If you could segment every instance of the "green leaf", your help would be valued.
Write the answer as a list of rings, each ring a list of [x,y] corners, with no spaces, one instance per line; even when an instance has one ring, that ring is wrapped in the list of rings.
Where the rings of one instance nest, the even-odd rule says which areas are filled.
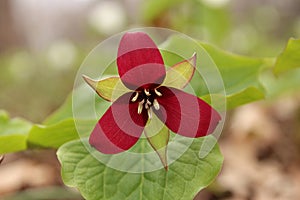
[[[290,70],[296,68],[300,67],[300,39],[295,39],[291,38],[288,42],[288,43],[285,49],[278,57],[275,64],[274,71],[275,74],[278,75],[285,72]]]
[[[78,139],[79,137],[77,130],[78,131],[82,132],[86,132],[86,134],[89,134],[90,128],[92,126],[96,123],[94,120],[76,120],[77,126],[76,128],[75,123],[73,119],[66,119],[62,121],[53,125],[34,125],[31,130],[28,137],[28,141],[29,147],[34,147],[53,148],[57,148],[69,141]]]
[[[0,154],[19,151],[24,150],[27,148],[26,139],[27,139],[27,135],[31,127],[32,126],[30,122],[18,118],[10,119],[7,113],[3,111],[0,111]]]
[[[165,79],[162,85],[169,86],[167,87],[172,87],[181,89],[183,88],[189,83],[193,76],[195,71],[196,63],[196,52],[191,58],[178,63],[173,66],[167,70]]]
[[[83,77],[87,84],[89,84],[98,95],[104,99],[108,101],[113,101],[115,100],[123,94],[127,93],[129,91],[122,83],[120,78],[118,77],[111,77],[97,81],[90,78],[86,76],[83,76]]]
[[[250,87],[243,90],[240,92],[235,93],[231,95],[227,95],[226,99],[227,101],[227,105],[226,109],[229,110],[237,107],[240,105],[250,103],[254,101],[260,100],[260,99],[264,98],[265,95],[261,91],[254,87]],[[225,98],[224,97],[220,95],[216,95],[212,94],[213,95],[206,95],[202,97],[201,98],[208,103],[211,104],[211,97],[215,97],[213,98],[217,101],[215,102],[214,103],[215,107],[214,108],[220,111],[224,111],[222,107],[222,102],[218,102],[218,100],[222,100]]]
[[[215,63],[219,70],[223,79],[224,83],[225,90],[227,95],[230,95],[241,92],[247,88],[251,87],[255,87],[263,93],[265,92],[259,80],[259,74],[261,70],[265,67],[265,60],[260,58],[252,58],[238,55],[224,51],[213,46],[205,43],[200,43],[203,47],[209,54]]]
[[[166,42],[161,45],[163,56],[168,65],[172,65],[182,58],[196,51],[198,57],[197,60],[197,66],[195,76],[191,81],[191,85],[196,94],[209,100],[208,95],[216,95],[225,96],[227,101],[227,107],[231,109],[249,102],[259,100],[264,98],[265,91],[259,79],[259,75],[261,70],[273,64],[270,59],[258,58],[252,58],[238,55],[224,51],[213,46],[202,42],[192,42],[189,38],[181,37],[176,35],[169,38]],[[215,82],[218,74],[220,75],[221,81]],[[175,53],[168,53],[168,50],[176,53],[180,55],[175,55]]]
[[[57,154],[62,167],[62,177],[66,185],[73,187],[77,187],[86,200],[102,200],[139,199],[147,199],[152,200],[162,199],[166,200],[189,199],[193,199],[197,192],[211,183],[220,171],[223,160],[222,156],[217,145],[211,150],[207,156],[203,158],[199,158],[199,148],[204,145],[204,138],[199,138],[194,140],[191,146],[180,158],[170,165],[168,171],[162,169],[151,172],[139,173],[129,173],[115,170],[103,164],[87,151],[86,147],[79,141],[73,141],[66,144],[59,148]],[[211,136],[206,138],[215,144],[215,139]],[[130,160],[125,161],[130,163]]]
[[[227,96],[227,109],[232,109],[245,104],[260,100],[264,98],[265,96],[265,95],[262,90],[258,90],[260,89],[253,87],[249,87],[239,92]]]

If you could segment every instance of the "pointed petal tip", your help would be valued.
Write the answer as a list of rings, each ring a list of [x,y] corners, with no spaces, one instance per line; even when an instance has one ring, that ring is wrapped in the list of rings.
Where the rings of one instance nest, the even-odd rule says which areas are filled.
[[[157,150],[155,150],[158,155],[161,162],[165,170],[168,171],[168,166],[167,157],[166,150],[167,146],[165,146],[163,151]]]
[[[160,153],[161,152],[156,151],[156,152],[158,155],[163,166],[166,171],[168,171],[168,165],[166,153],[165,155]]]
[[[97,81],[94,80],[87,76],[83,74],[82,77],[87,84],[89,85],[95,90],[97,82]]]
[[[164,167],[165,171],[168,172],[168,165],[167,165],[165,166]]]
[[[197,52],[195,52],[192,54],[192,58],[193,57],[197,58]]]
[[[194,52],[191,57],[192,58],[188,59],[191,64],[192,64],[194,68],[196,68],[197,54],[198,53]]]
[[[88,75],[83,74],[82,73],[82,78],[86,81],[92,79],[87,76]]]
[[[82,74],[82,77],[85,78],[83,79],[88,78],[88,76],[84,74]]]

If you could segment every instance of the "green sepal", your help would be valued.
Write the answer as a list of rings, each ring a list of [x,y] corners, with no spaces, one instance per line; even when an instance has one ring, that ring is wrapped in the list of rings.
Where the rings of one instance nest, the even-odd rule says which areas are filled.
[[[111,77],[100,80],[99,81],[95,80],[92,79],[84,75],[83,74],[83,79],[92,87],[99,96],[108,101],[113,101],[115,100],[122,95],[128,92],[129,90],[123,84],[120,78],[118,77]]]
[[[153,118],[149,120],[145,128],[144,133],[149,143],[158,155],[165,169],[168,170],[167,155],[167,147],[169,139],[169,130],[155,115]]]
[[[194,53],[191,58],[188,59],[178,63],[169,68],[166,73],[166,77],[163,83],[163,85],[180,89],[184,88],[190,81],[192,78],[195,71],[196,65],[196,61],[197,57],[196,53]]]

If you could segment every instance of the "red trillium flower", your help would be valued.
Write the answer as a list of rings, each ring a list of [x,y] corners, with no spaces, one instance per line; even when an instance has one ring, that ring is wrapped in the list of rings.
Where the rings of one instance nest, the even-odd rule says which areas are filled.
[[[201,137],[212,133],[221,119],[219,113],[208,104],[199,98],[183,91],[181,89],[187,85],[194,73],[196,62],[196,55],[173,66],[166,70],[162,56],[158,48],[151,38],[146,33],[140,32],[135,32],[131,33],[125,33],[121,39],[118,50],[117,62],[119,77],[113,77],[98,81],[96,81],[84,76],[85,81],[103,98],[113,102],[112,104],[98,122],[91,134],[89,140],[90,145],[105,154],[116,154],[130,149],[139,139],[143,131],[151,145],[158,154],[166,169],[167,169],[166,153],[166,147],[169,137],[169,130],[180,135],[193,138]],[[149,135],[145,127],[155,116],[164,124],[162,129],[155,135]],[[125,92],[114,99],[112,94],[117,90],[117,85],[122,85],[122,89],[126,88]]]

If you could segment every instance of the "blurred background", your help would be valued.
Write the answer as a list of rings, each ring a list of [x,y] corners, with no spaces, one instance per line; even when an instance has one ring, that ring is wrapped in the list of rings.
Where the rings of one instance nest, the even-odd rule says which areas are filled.
[[[106,0],[73,0],[69,1],[51,0],[0,0],[0,108],[9,112],[12,117],[16,116],[25,118],[35,123],[40,123],[63,103],[67,95],[71,92],[76,72],[86,55],[101,41],[114,34],[134,27],[151,26],[168,28],[182,32],[194,38],[211,43],[225,50],[244,55],[259,57],[275,57],[282,51],[290,37],[300,38],[300,0],[254,0],[250,1],[228,0]],[[229,112],[227,125],[220,140],[220,146],[225,158],[224,167],[216,181],[208,188],[200,192],[195,199],[209,200],[226,199],[256,200],[281,199],[300,199],[300,92],[283,93],[273,96],[265,101],[249,104]],[[60,176],[60,169],[54,151],[45,151],[43,153],[31,151],[8,155],[0,167],[0,199],[82,199],[77,191],[64,188]]]

